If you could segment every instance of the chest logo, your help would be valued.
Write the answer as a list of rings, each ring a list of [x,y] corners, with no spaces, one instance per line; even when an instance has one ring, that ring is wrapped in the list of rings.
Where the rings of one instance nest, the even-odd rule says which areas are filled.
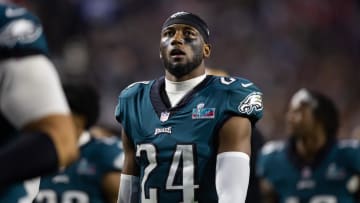
[[[196,108],[195,107],[192,111],[192,119],[211,119],[215,118],[215,108],[204,108],[205,104],[203,103],[199,103]]]
[[[171,134],[172,132],[172,127],[168,127],[164,128],[156,128],[154,134],[155,135],[162,133]]]
[[[79,163],[77,169],[77,173],[81,175],[95,175],[96,173],[96,166],[88,161],[87,159],[83,158],[79,161]]]
[[[346,177],[346,173],[345,169],[337,165],[335,164],[337,163],[331,163],[328,167],[326,173],[326,177],[327,179],[336,180],[341,180],[345,178]]]
[[[170,112],[161,112],[160,119],[161,122],[163,122],[167,121],[170,115]]]

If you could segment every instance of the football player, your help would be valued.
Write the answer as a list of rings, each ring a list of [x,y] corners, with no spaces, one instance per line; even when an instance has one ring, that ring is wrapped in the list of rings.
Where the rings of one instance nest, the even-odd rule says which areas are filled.
[[[0,106],[0,191],[0,202],[30,202],[37,191],[39,181],[22,181],[56,171],[61,167],[67,166],[78,157],[75,129],[56,69],[48,57],[48,51],[43,29],[38,18],[33,15],[25,8],[9,4],[0,4]]]
[[[120,173],[123,161],[122,145],[118,137],[114,136],[102,137],[96,137],[89,133],[89,129],[96,123],[99,113],[99,97],[97,92],[93,87],[86,84],[65,84],[64,90],[70,106],[77,131],[79,139],[80,153],[80,158],[68,167],[61,170],[57,173],[47,176],[41,176],[40,191],[36,198],[35,203],[57,203],[70,202],[97,203],[116,202],[117,198],[120,178]]]
[[[261,185],[264,202],[299,203],[339,203],[343,202],[350,203],[355,203],[354,194],[357,189],[353,177],[360,173],[360,144],[358,140],[337,140],[337,133],[339,122],[338,110],[332,100],[319,92],[306,89],[301,89],[293,95],[288,108],[287,117],[287,133],[290,135],[287,141],[271,141],[264,146],[258,160],[257,172],[262,179]]]
[[[262,114],[262,93],[253,83],[245,79],[236,77],[223,77],[206,75],[204,60],[210,56],[209,32],[208,27],[202,19],[194,14],[186,12],[177,12],[169,17],[163,24],[160,42],[160,56],[163,61],[165,69],[165,76],[155,80],[136,83],[132,84],[121,92],[115,114],[123,129],[122,139],[124,144],[125,160],[121,177],[119,203],[146,203],[177,202],[190,203],[194,202],[213,203],[241,203],[245,201],[248,186],[249,176],[250,136],[253,126]]]

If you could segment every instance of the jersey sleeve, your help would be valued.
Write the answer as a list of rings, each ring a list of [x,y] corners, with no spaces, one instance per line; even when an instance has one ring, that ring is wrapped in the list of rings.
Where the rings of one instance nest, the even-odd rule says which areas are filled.
[[[267,173],[267,169],[268,159],[269,161],[267,154],[265,154],[264,155],[263,150],[261,150],[256,161],[256,174],[257,176],[262,178],[266,178]]]
[[[70,111],[61,86],[61,82],[57,72],[54,66],[48,58],[41,55],[34,56],[23,57],[22,59],[13,59],[0,63],[0,75],[2,79],[2,84],[0,88],[0,108],[4,115],[12,124],[18,128],[20,128],[32,121],[54,114],[69,114]]]
[[[230,83],[228,92],[227,109],[229,113],[235,115],[249,118],[253,125],[262,117],[263,113],[263,108],[262,93],[257,86],[253,83],[245,79],[241,78],[229,78],[228,81],[234,80],[234,82]],[[226,80],[224,77],[222,80],[223,84]]]
[[[343,139],[345,140],[340,140],[338,143],[338,147],[341,153],[340,152],[341,155],[340,160],[346,162],[345,165],[347,165],[349,168],[355,172],[360,174],[360,141],[355,139]]]
[[[261,148],[261,149],[257,159],[256,162],[256,175],[259,177],[264,178],[271,182],[275,181],[274,180],[274,172],[278,171],[277,165],[273,163],[279,163],[278,158],[278,156],[282,153],[285,146],[285,143],[282,141],[271,141],[267,143]]]
[[[116,120],[120,123],[122,123],[124,113],[123,110],[123,102],[121,98],[121,96],[118,97],[118,102],[115,108],[115,114],[114,112]]]
[[[123,90],[121,92],[118,98],[118,102],[115,109],[115,117],[118,122],[122,124],[125,129],[126,127],[126,122],[125,124],[126,119],[124,119],[127,114],[127,110],[129,110],[130,109],[126,107],[133,102],[129,101],[134,99],[133,98],[140,92],[140,89],[144,86],[142,85],[147,85],[151,83],[151,81],[142,81],[140,82],[136,82],[131,84]]]
[[[24,8],[19,7],[12,5],[1,5],[0,10],[0,18],[1,16],[0,25],[0,58],[4,59],[7,58],[24,56],[36,54],[41,54],[48,55],[48,48],[46,40],[40,20],[35,16],[29,12]]]
[[[122,142],[117,137],[113,136],[109,137],[101,138],[98,138],[99,145],[98,150],[98,152],[100,156],[99,162],[100,161],[99,167],[100,165],[101,167],[103,172],[117,171],[121,171],[123,166],[124,155],[123,153],[122,146]]]

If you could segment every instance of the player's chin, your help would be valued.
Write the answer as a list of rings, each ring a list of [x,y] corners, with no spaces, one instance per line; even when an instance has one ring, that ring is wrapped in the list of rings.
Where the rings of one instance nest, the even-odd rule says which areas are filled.
[[[180,57],[176,58],[171,58],[170,62],[174,65],[179,64],[185,64],[188,62],[184,59],[186,58]]]
[[[171,65],[174,69],[183,68],[187,66],[187,62],[186,62],[183,60],[179,61],[173,61],[172,60]]]

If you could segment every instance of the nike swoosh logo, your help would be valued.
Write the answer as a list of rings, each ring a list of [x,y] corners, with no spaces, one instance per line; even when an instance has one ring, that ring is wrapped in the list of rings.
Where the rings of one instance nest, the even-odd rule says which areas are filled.
[[[250,86],[254,84],[251,82],[249,83],[241,83],[242,87],[246,87],[245,88]]]
[[[8,18],[20,16],[26,13],[26,9],[22,8],[7,8],[5,12],[6,17],[8,17]]]

